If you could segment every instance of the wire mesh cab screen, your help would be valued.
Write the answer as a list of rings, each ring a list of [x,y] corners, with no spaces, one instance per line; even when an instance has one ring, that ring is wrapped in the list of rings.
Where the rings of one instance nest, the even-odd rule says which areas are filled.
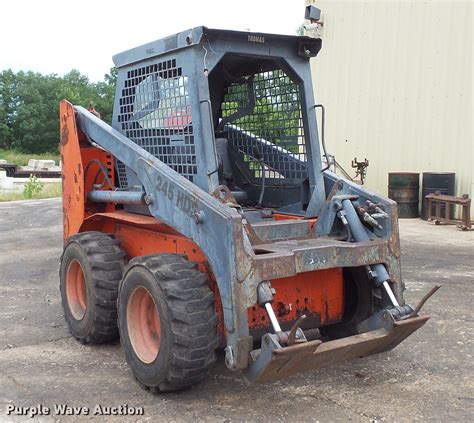
[[[177,60],[173,59],[147,66],[129,70],[122,91],[119,106],[118,123],[121,130],[125,135],[154,156],[191,181],[197,173],[197,168],[190,101],[188,85],[188,77],[183,75],[182,68],[175,65]],[[126,168],[121,162],[117,165],[121,186],[127,186]]]
[[[223,129],[237,159],[241,166],[245,167],[245,172],[256,184],[260,183],[262,175],[262,166],[255,160],[259,158],[264,162],[265,180],[267,185],[299,185],[307,177],[307,159],[302,116],[299,87],[283,70],[272,70],[245,76],[246,81],[234,82],[227,86],[221,106],[221,121],[226,121]],[[253,80],[253,89],[249,89],[249,85]],[[233,115],[238,118],[232,120]]]

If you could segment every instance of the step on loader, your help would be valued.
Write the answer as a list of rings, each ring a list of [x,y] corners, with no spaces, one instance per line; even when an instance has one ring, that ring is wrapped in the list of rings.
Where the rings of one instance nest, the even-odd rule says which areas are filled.
[[[232,371],[240,370],[248,382],[263,382],[392,349],[430,319],[404,302],[396,204],[322,167],[310,64],[321,48],[321,39],[234,31],[197,27],[116,55],[113,59],[118,75],[112,127],[100,119],[98,114],[65,101],[60,103],[61,149],[63,172],[64,249],[60,269],[60,287],[65,316],[72,334],[81,342],[95,344],[120,339],[127,360],[138,382],[156,392],[179,390],[200,382],[208,373],[218,348],[225,348],[225,365]]]

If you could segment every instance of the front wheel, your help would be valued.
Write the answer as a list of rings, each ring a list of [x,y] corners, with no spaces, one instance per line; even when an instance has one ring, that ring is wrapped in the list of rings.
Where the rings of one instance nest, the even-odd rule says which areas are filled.
[[[373,301],[371,284],[366,271],[363,267],[358,267],[354,268],[343,268],[344,290],[344,313],[342,322],[320,328],[320,331],[323,336],[327,336],[331,339],[336,339],[351,336],[357,334],[357,329],[358,325],[369,317],[372,313]]]
[[[196,263],[190,262],[182,255],[172,254],[157,254],[150,256],[139,257],[131,260],[120,287],[118,302],[119,326],[121,341],[127,361],[131,367],[137,380],[146,387],[159,392],[179,390],[198,383],[207,376],[210,367],[215,360],[214,351],[218,344],[217,319],[214,307],[214,296],[208,285],[208,279],[197,268]]]

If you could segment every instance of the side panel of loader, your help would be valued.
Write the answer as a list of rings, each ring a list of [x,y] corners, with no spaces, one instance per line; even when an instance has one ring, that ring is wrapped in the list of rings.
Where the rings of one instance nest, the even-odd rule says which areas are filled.
[[[87,219],[81,227],[80,231],[103,231],[113,234],[120,242],[121,247],[126,251],[129,258],[144,256],[156,253],[175,253],[187,255],[188,259],[199,263],[200,270],[207,274],[211,289],[215,294],[219,333],[222,343],[225,344],[226,334],[219,290],[213,273],[205,256],[196,244],[191,240],[182,236],[171,228],[151,217],[133,214],[121,211],[96,214]],[[313,329],[323,326],[340,322],[344,311],[344,300],[342,269],[336,268],[304,273],[291,277],[271,280],[277,291],[275,298],[275,309],[283,328],[289,330],[295,321],[304,313],[308,318],[302,328]],[[256,304],[248,309],[249,328],[256,339],[271,329],[268,315]]]
[[[60,105],[61,139],[60,138],[61,150],[62,172],[62,182],[63,192],[62,196],[63,208],[63,234],[65,240],[79,231],[84,219],[84,205],[85,201],[83,169],[74,109],[71,104],[63,101]]]
[[[62,199],[63,207],[63,236],[65,240],[71,236],[81,231],[81,227],[85,219],[96,212],[111,211],[115,210],[114,204],[110,203],[102,205],[87,203],[87,194],[93,190],[95,184],[105,183],[104,176],[100,170],[100,166],[106,171],[109,184],[115,185],[114,159],[112,155],[91,145],[87,140],[84,135],[77,127],[74,109],[68,102],[60,102],[61,136],[62,185],[63,191]]]

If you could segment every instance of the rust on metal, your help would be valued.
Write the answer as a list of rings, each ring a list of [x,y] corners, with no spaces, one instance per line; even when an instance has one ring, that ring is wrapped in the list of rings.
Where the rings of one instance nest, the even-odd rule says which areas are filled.
[[[341,322],[344,309],[344,298],[343,294],[344,286],[342,268],[333,268],[324,270],[303,273],[285,278],[271,279],[271,285],[276,291],[273,298],[273,308],[283,330],[290,330],[294,322],[298,321],[302,315],[307,315],[306,322],[303,322],[303,330]],[[249,328],[254,329],[264,328],[269,329],[270,322],[264,308],[254,305],[248,309]]]
[[[84,183],[83,178],[77,179],[76,170],[78,165],[81,161],[81,148],[80,150],[78,135],[76,129],[76,122],[73,107],[68,101],[62,101],[60,105],[61,125],[61,155],[68,158],[62,165],[63,189],[63,203],[64,217],[63,234],[65,239],[78,232],[83,222],[85,216],[84,205]]]
[[[363,186],[367,172],[367,167],[369,166],[369,162],[366,157],[363,161],[358,161],[356,157],[352,161],[350,166],[356,170],[356,174],[354,178],[353,179],[360,177],[360,182]]]
[[[467,194],[464,194],[460,197],[441,194],[439,190],[432,194],[425,195],[427,202],[427,221],[434,221],[436,225],[440,223],[455,224],[459,228],[463,230],[470,230],[472,226],[470,219],[470,212],[471,200]],[[462,219],[452,219],[448,217],[451,216],[451,207],[458,205],[462,207]],[[445,207],[445,217],[441,216],[442,212],[441,209],[443,204]],[[434,215],[432,212],[434,205]]]
[[[383,262],[387,262],[388,250],[386,241],[376,240],[368,242],[350,243],[328,238],[313,238],[309,239],[282,241],[260,244],[257,251],[254,261],[262,280],[278,278],[284,276],[291,276],[298,273],[344,266],[350,262],[352,267]]]
[[[67,124],[67,115],[68,114],[64,113],[61,116],[61,133],[60,142],[61,146],[65,146],[68,143],[69,139],[69,127]]]
[[[403,321],[395,322],[393,329],[389,331],[381,329],[327,342],[322,342],[318,340],[298,344],[273,350],[271,360],[268,365],[252,382],[261,382],[280,379],[301,371],[319,369],[358,357],[362,357],[387,351],[392,349],[415,331],[425,324],[430,317],[415,317]]]
[[[398,208],[398,214],[399,218],[413,218],[419,216],[418,209],[419,187],[419,173],[409,172],[391,172],[388,176],[389,181],[388,190],[388,197],[397,202]]]
[[[295,344],[296,342],[296,334],[301,325],[306,318],[306,315],[302,314],[298,319],[293,325],[288,336],[288,345],[290,346]]]
[[[441,287],[441,285],[437,285],[431,289],[420,301],[413,311],[407,318],[414,317],[412,316],[417,316],[421,309],[429,298],[437,292]]]
[[[239,206],[234,197],[229,189],[226,185],[219,185],[216,189],[211,195],[215,198],[222,203],[230,206],[239,207]]]

